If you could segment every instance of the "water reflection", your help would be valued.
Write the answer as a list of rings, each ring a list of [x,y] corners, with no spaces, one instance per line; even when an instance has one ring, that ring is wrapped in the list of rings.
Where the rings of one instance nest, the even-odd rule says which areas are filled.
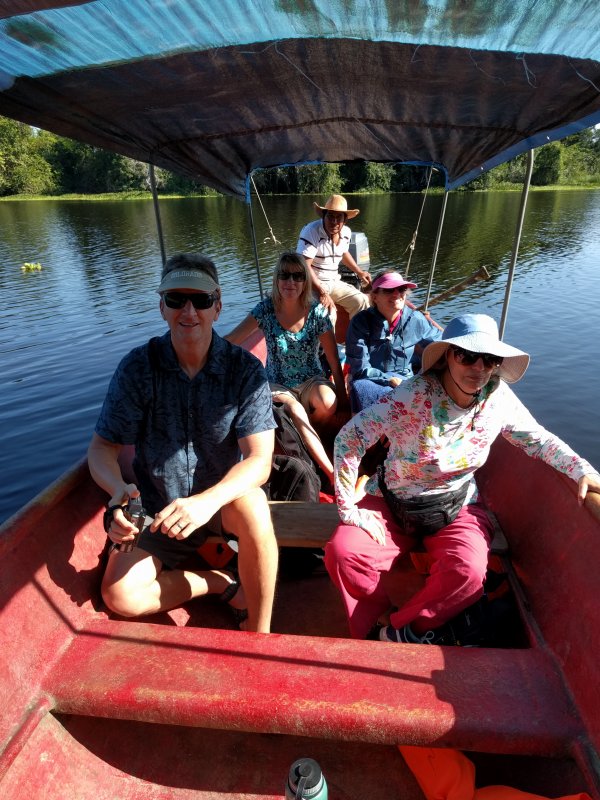
[[[3,386],[0,404],[4,446],[0,455],[0,472],[4,489],[0,504],[0,520],[13,512],[84,453],[110,375],[125,351],[164,330],[155,293],[160,271],[160,256],[151,201],[73,202],[0,202],[0,288],[4,300],[0,328]],[[531,194],[505,339],[532,353],[532,365],[517,391],[538,418],[596,464],[600,462],[596,433],[600,421],[596,397],[599,388],[597,331],[600,320],[598,262],[600,251],[600,194],[592,192],[542,192]],[[433,293],[441,292],[485,264],[493,276],[488,282],[473,285],[462,294],[435,307],[435,318],[443,324],[462,310],[489,312],[499,320],[520,197],[512,193],[464,194],[450,196]],[[167,252],[199,251],[214,259],[219,267],[225,302],[217,330],[225,333],[245,315],[259,296],[246,207],[230,197],[162,201],[161,209]],[[410,242],[422,211],[422,195],[379,195],[352,198],[361,213],[352,226],[368,235],[373,270],[392,266],[405,271]],[[261,275],[265,288],[269,288],[273,266],[281,249],[294,248],[301,226],[315,217],[311,197],[264,197],[268,225],[259,206],[254,207]],[[424,299],[442,199],[438,194],[428,198],[420,220],[417,246],[410,263],[410,277],[422,286],[415,299]],[[25,260],[42,263],[42,272],[23,273],[20,267]],[[271,241],[269,225],[280,244]]]

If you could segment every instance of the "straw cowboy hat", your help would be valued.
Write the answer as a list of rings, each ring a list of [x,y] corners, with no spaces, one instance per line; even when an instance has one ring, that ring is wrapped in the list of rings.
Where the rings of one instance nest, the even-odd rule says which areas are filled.
[[[360,213],[359,209],[348,209],[346,200],[343,196],[334,194],[329,197],[324,206],[320,206],[315,202],[312,203],[319,216],[321,216],[323,212],[332,211],[344,213],[348,219],[352,219]]]
[[[453,319],[444,330],[441,341],[432,342],[423,350],[421,372],[423,373],[432,368],[445,353],[451,344],[474,353],[483,353],[495,355],[504,358],[503,362],[497,369],[495,373],[509,383],[514,383],[522,377],[528,366],[530,358],[528,354],[503,342],[499,338],[498,328],[494,319],[485,314],[464,314]]]

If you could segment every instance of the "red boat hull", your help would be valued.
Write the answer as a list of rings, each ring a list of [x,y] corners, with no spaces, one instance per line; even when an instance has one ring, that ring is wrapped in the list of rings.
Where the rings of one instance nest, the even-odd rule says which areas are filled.
[[[105,541],[100,522],[104,498],[81,464],[3,526],[0,541],[2,556],[1,744],[0,785],[4,797],[161,798],[242,796],[280,797],[287,765],[302,754],[317,757],[341,797],[357,797],[355,767],[371,798],[422,796],[394,745],[400,743],[458,747],[471,753],[489,782],[506,782],[520,770],[537,793],[597,792],[596,755],[600,741],[600,702],[595,657],[600,641],[595,560],[599,531],[594,498],[578,509],[570,482],[499,440],[479,481],[509,540],[511,560],[522,593],[524,622],[528,627],[531,647],[518,650],[461,649],[416,646],[396,647],[348,640],[341,605],[325,574],[280,584],[272,636],[235,632],[223,609],[207,599],[142,623],[110,619],[99,598],[100,556]],[[406,591],[410,589],[419,576],[406,574]]]

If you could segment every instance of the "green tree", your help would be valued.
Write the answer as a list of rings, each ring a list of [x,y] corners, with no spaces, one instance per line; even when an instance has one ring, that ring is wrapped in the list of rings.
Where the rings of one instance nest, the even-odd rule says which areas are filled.
[[[577,184],[598,183],[600,179],[600,142],[599,133],[596,128],[587,128],[565,139],[562,144],[562,169],[561,182],[565,184]]]
[[[343,190],[349,192],[363,191],[376,193],[377,192],[389,192],[394,178],[394,164],[374,162],[353,162],[341,165],[340,169],[343,180]]]
[[[48,143],[46,156],[55,172],[59,191],[66,193],[100,193],[147,189],[147,166],[141,163],[112,152],[91,146],[74,140],[56,137],[55,141]]]
[[[326,163],[315,165],[305,165],[300,167],[296,167],[297,181],[297,191],[301,194],[313,194],[328,195],[342,192],[342,178],[340,172],[340,165],[336,163]]]
[[[298,192],[298,179],[297,168],[290,166],[284,166],[257,170],[252,175],[256,189],[259,194],[285,194]]]
[[[43,193],[53,190],[54,185],[54,177],[52,169],[41,153],[37,149],[36,143],[37,135],[30,126],[5,118],[0,118],[0,195]]]
[[[536,150],[531,180],[532,185],[550,185],[557,184],[561,178],[562,155],[562,148],[559,142],[553,142]]]
[[[185,177],[164,169],[157,168],[155,171],[155,177],[158,191],[167,194],[190,195],[196,194],[207,195],[217,195],[217,191],[204,185],[198,181]],[[145,166],[147,172],[147,167]]]

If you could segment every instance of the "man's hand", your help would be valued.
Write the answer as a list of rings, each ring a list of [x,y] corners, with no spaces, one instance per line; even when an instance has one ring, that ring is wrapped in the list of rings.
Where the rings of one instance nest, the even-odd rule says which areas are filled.
[[[329,294],[323,291],[320,291],[317,296],[319,301],[325,308],[328,312],[335,309],[335,304],[333,300]]]
[[[206,493],[203,493],[186,498],[178,498],[169,504],[157,514],[150,528],[151,532],[159,531],[167,536],[181,540],[187,538],[198,528],[208,523],[219,508],[207,498]]]
[[[369,272],[358,269],[356,273],[360,280],[363,287],[370,286],[372,282],[372,278]]]
[[[390,386],[394,387],[394,388],[398,386],[402,383],[402,379],[400,377],[394,376],[390,378],[388,382]]]
[[[111,497],[108,503],[108,508],[115,507],[111,514],[112,518],[108,527],[107,534],[110,540],[117,545],[134,539],[138,531],[137,526],[133,523],[126,519],[122,509],[118,506],[126,506],[131,498],[139,497],[140,493],[135,484],[124,484],[123,489],[119,491]]]

